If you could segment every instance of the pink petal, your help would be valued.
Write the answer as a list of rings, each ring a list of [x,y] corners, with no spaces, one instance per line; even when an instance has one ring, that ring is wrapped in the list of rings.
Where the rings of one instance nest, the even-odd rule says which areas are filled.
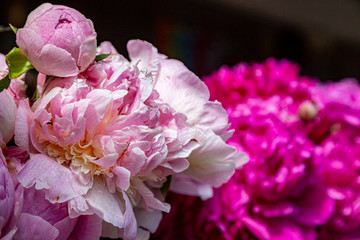
[[[18,174],[19,181],[25,188],[29,188],[34,185],[37,190],[46,189],[46,197],[49,201],[53,203],[57,202],[61,203],[82,195],[86,193],[91,186],[91,184],[86,185],[82,184],[72,172],[71,170],[59,164],[53,159],[45,155],[39,154],[33,154],[23,167]]]
[[[294,219],[300,223],[306,226],[313,226],[322,225],[326,223],[333,214],[335,209],[335,201],[328,196],[326,188],[324,186],[316,185],[312,185],[305,190],[303,195],[295,203],[298,209],[298,210],[294,215]]]
[[[193,151],[189,158],[190,166],[184,173],[197,181],[209,184],[215,187],[218,187],[227,181],[234,173],[236,168],[247,162],[247,156],[236,154],[236,149],[228,145],[218,136],[211,131],[199,128],[198,130],[197,139],[201,146]]]
[[[109,168],[114,166],[116,163],[118,158],[118,154],[116,153],[112,153],[114,154],[109,154],[97,160],[93,160],[92,162],[96,164],[105,168]]]
[[[124,213],[125,207],[118,194],[113,194],[109,192],[102,179],[95,177],[93,186],[85,196],[86,200],[96,214],[105,221],[110,223],[119,228],[123,228],[125,225],[125,220]]]
[[[131,174],[130,171],[125,168],[119,166],[115,166],[117,167],[113,168],[113,172],[116,178],[116,186],[120,189],[126,191],[130,186],[130,178]]]
[[[31,55],[28,56],[30,61],[37,70],[42,73],[48,75],[61,77],[65,77],[74,76],[78,74],[79,70],[74,59],[69,52],[61,48],[59,48],[51,44],[46,44],[41,50],[40,55],[36,57],[31,57]]]
[[[135,208],[134,210],[137,221],[139,226],[148,230],[152,233],[154,233],[157,229],[159,225],[162,218],[162,212],[160,211],[155,210],[151,211],[146,211],[145,209],[139,208]]]
[[[203,200],[210,199],[213,195],[213,187],[208,184],[201,182],[195,180],[187,176],[182,173],[178,173],[180,174],[176,174],[172,175],[171,183],[170,188],[171,191],[176,193],[181,194],[193,196],[198,196]]]
[[[34,21],[46,12],[53,8],[54,6],[52,4],[48,3],[44,3],[38,7],[29,14],[27,18],[27,23],[32,23]],[[28,25],[25,25],[25,27],[28,27]]]
[[[30,239],[45,240],[49,240],[53,239],[55,240],[59,234],[59,231],[54,227],[46,221],[40,217],[31,215],[26,213],[22,213],[17,223],[18,230],[14,236],[14,240],[18,240],[29,239],[30,236],[32,238]]]
[[[130,40],[127,44],[127,48],[132,64],[138,64],[138,66],[140,70],[144,68],[145,68],[150,72],[151,72],[154,78],[155,80],[158,74],[160,62],[162,60],[167,58],[163,55],[158,53],[158,51],[152,44],[145,41],[139,40]]]
[[[91,240],[97,240],[100,238],[101,234],[101,227],[102,219],[95,215],[92,215],[88,216],[80,216],[74,228],[74,229],[70,235],[67,239],[70,240],[78,240],[82,239]]]
[[[26,55],[30,62],[32,62],[34,57],[36,59],[40,53],[41,50],[44,44],[44,42],[40,36],[34,30],[25,28],[21,28],[23,29],[19,29],[16,35],[16,42],[20,49],[24,49],[21,51],[25,51],[24,54]],[[34,64],[32,66],[36,67]],[[44,67],[47,65],[45,64],[46,65],[42,67]]]
[[[2,91],[1,93],[0,91],[0,123],[1,121],[0,128],[0,133],[3,137],[3,141],[6,143],[10,141],[14,134],[15,121],[17,109],[17,107],[14,100],[10,94],[6,91]]]
[[[29,103],[29,99],[23,99],[25,100],[21,100],[18,107],[18,111],[16,116],[15,129],[15,143],[21,148],[29,152],[35,151],[31,144],[30,139],[30,126],[33,115],[33,113],[30,108]]]
[[[191,122],[196,119],[196,115],[193,115],[193,113],[197,113],[209,99],[209,92],[205,84],[193,73],[184,66],[180,61],[174,60],[163,60],[160,65],[160,72],[156,83],[155,88],[159,93],[163,101],[167,103],[178,112],[185,114],[189,119],[187,119]],[[172,91],[169,89],[176,89],[176,91]]]
[[[88,37],[87,38],[80,46],[80,49],[79,58],[77,61],[77,63],[80,68],[80,72],[84,71],[95,59],[96,55],[96,45],[97,47],[96,33],[94,32],[93,34]]]
[[[136,189],[142,197],[144,202],[145,208],[145,209],[150,210],[150,208],[161,211],[168,212],[170,211],[170,205],[161,201],[157,198],[155,197],[154,192],[149,189],[142,181],[135,179],[134,179],[132,183],[135,187]]]

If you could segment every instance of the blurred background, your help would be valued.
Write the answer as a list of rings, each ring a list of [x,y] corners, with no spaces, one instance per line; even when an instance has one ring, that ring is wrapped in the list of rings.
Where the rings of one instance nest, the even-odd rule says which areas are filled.
[[[352,77],[360,79],[360,0],[294,0],[290,1],[276,0],[118,0],[114,1],[108,0],[95,1],[63,0],[50,3],[66,5],[77,9],[93,22],[98,35],[98,42],[110,40],[119,52],[126,56],[126,44],[128,40],[136,38],[146,40],[152,43],[163,53],[169,56],[180,60],[197,75],[201,76],[209,74],[224,64],[231,66],[239,62],[262,61],[269,57],[284,58],[297,62],[301,65],[301,73],[325,81],[337,81],[343,78]],[[9,22],[18,27],[22,27],[26,20],[26,16],[35,8],[45,1],[8,0],[1,0],[0,26],[7,27]],[[0,32],[0,53],[6,53],[15,45],[15,35],[11,32]]]

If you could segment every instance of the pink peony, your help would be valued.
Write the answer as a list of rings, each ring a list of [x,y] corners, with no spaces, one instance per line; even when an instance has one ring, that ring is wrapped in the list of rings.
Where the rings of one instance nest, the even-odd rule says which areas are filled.
[[[102,43],[97,53],[112,53],[109,57],[102,61],[92,63],[87,70],[75,77],[49,79],[42,96],[31,108],[27,99],[20,101],[15,129],[15,141],[17,145],[30,153],[30,158],[19,171],[18,178],[21,185],[28,189],[40,190],[51,204],[67,204],[70,218],[86,215],[96,215],[104,221],[102,233],[103,237],[131,239],[149,237],[149,232],[154,232],[161,218],[161,211],[169,212],[170,205],[165,203],[160,189],[168,176],[185,172],[185,176],[193,179],[191,183],[196,188],[200,181],[204,181],[206,195],[211,195],[211,186],[218,186],[226,181],[234,171],[243,161],[233,148],[223,142],[230,136],[226,131],[228,126],[226,114],[219,103],[209,101],[207,88],[199,79],[179,62],[172,60],[163,65],[160,72],[150,72],[138,61],[129,62],[108,43]],[[146,42],[139,42],[138,49],[140,53],[156,49]],[[188,108],[186,96],[193,99],[201,108]],[[177,93],[179,102],[171,101],[169,92]],[[143,63],[147,62],[147,56],[139,56]],[[209,114],[218,111],[216,118]],[[178,75],[172,76],[174,69]],[[179,182],[176,186],[184,188]],[[198,194],[193,188],[191,193]],[[178,87],[172,82],[176,80]]]
[[[96,54],[96,34],[92,22],[77,11],[69,7],[58,5],[53,5],[49,3],[44,3],[36,9],[31,12],[28,17],[24,27],[18,30],[16,42],[20,49],[26,56],[34,67],[43,74],[62,77],[70,76],[74,76],[83,71],[94,61]]]

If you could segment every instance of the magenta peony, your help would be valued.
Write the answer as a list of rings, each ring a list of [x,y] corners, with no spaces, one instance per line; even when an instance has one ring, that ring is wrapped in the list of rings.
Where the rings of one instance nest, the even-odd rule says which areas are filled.
[[[173,239],[175,235],[190,239],[360,239],[360,200],[359,195],[360,137],[360,85],[353,80],[347,80],[337,83],[329,83],[322,85],[313,80],[299,76],[298,66],[284,60],[279,61],[269,59],[262,63],[249,65],[241,63],[232,69],[224,67],[210,76],[203,78],[211,90],[212,98],[222,100],[228,113],[230,122],[236,133],[227,142],[247,153],[250,159],[226,184],[216,190],[213,198],[203,202],[196,198],[171,194],[169,201],[174,208],[165,217],[153,239]],[[181,231],[177,226],[184,226]]]
[[[319,239],[341,239],[354,240],[360,238],[360,94],[360,87],[355,79],[347,79],[337,83],[331,83],[313,88],[313,97],[319,109],[318,117],[307,125],[307,131],[309,138],[318,143],[321,147],[321,153],[319,154],[322,158],[319,170],[322,180],[327,187],[329,196],[336,200],[335,210],[329,221],[324,225],[319,228]]]
[[[91,20],[87,19],[79,12],[69,7],[58,5],[53,5],[49,3],[44,3],[36,9],[31,12],[28,17],[24,27],[18,30],[16,42],[20,49],[26,56],[34,67],[43,74],[62,77],[74,76],[83,71],[94,61],[96,54],[96,34]]]

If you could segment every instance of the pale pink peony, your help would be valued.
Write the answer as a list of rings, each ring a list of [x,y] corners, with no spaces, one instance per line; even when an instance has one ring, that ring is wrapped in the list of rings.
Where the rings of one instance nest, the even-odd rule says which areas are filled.
[[[69,7],[58,5],[53,5],[49,3],[44,3],[29,14],[24,27],[19,29],[17,33],[17,44],[21,50],[36,69],[43,74],[62,77],[70,76],[74,76],[83,71],[94,61],[96,54],[96,34],[91,20],[87,19],[79,12]]]
[[[146,238],[150,235],[146,230],[154,233],[161,218],[161,211],[169,211],[170,207],[164,200],[160,190],[168,176],[186,171],[184,176],[192,178],[191,193],[200,194],[195,188],[204,180],[205,196],[211,195],[213,186],[217,187],[226,181],[243,160],[235,152],[235,148],[225,144],[224,140],[230,136],[226,131],[228,126],[226,114],[219,103],[207,101],[209,94],[205,85],[197,77],[178,62],[172,60],[160,68],[169,72],[154,72],[158,79],[153,79],[153,74],[138,62],[130,63],[123,57],[108,43],[102,43],[97,53],[112,53],[109,57],[99,62],[92,63],[86,71],[75,77],[49,79],[42,96],[30,109],[28,100],[22,100],[19,104],[15,132],[15,143],[30,153],[30,158],[21,169],[18,175],[19,182],[26,188],[33,188],[43,192],[50,203],[68,204],[69,215],[71,218],[83,215],[96,215],[104,220],[102,233],[103,237],[122,238],[127,239]],[[146,50],[155,48],[144,42],[139,42],[139,47]],[[171,101],[168,91],[176,93],[179,101]],[[199,108],[186,106],[190,101],[197,102]],[[176,69],[178,76],[170,75]],[[178,182],[177,187],[186,188]],[[173,84],[176,79],[177,86]],[[211,114],[216,113],[216,118]]]

